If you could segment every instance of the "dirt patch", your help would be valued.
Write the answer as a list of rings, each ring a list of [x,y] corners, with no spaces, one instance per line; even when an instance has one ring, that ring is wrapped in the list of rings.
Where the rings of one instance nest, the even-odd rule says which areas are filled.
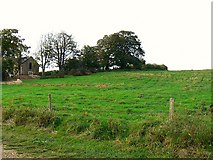
[[[17,84],[22,84],[22,81],[19,79],[15,80],[17,81],[10,81],[4,82],[0,82],[0,84],[6,84],[10,85]]]
[[[101,85],[97,85],[96,88],[107,88],[109,87],[105,84],[99,84]]]
[[[12,149],[5,149],[7,148],[6,145],[4,145],[0,144],[0,149],[1,147],[0,152],[0,158],[31,158],[31,156],[27,154],[19,154],[16,150]]]
[[[71,86],[84,86],[88,87],[89,86],[94,86],[90,84],[23,84],[26,86],[41,86],[45,87],[52,86],[58,87]]]
[[[8,150],[4,149],[5,147],[4,145],[4,148],[1,144],[0,148],[1,148],[2,157],[0,158],[23,158],[16,152],[18,151],[12,150]]]
[[[1,158],[21,158],[17,153],[15,150],[3,150],[3,157]]]

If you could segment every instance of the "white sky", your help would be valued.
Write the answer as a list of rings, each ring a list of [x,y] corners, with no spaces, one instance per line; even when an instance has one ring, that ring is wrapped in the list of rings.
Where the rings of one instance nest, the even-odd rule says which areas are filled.
[[[142,42],[142,46],[146,53],[144,58],[147,63],[166,64],[170,70],[211,69],[211,0],[0,0],[0,29],[9,28],[14,28],[18,29],[21,36],[26,39],[25,43],[31,47],[31,53],[35,52],[38,45],[41,35],[50,32],[58,32],[63,31],[73,35],[80,48],[84,45],[96,45],[97,40],[101,39],[105,35],[111,34],[123,30],[134,31]]]

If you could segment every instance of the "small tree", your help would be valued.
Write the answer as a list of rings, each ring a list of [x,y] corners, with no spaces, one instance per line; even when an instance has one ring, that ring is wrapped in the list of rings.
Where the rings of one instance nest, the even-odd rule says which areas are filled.
[[[45,70],[51,63],[52,60],[54,55],[53,56],[52,45],[53,34],[49,33],[50,34],[47,34],[41,37],[40,43],[39,45],[39,49],[37,53],[36,54],[36,59],[40,61],[41,64],[40,65],[42,69],[42,76],[44,76]]]

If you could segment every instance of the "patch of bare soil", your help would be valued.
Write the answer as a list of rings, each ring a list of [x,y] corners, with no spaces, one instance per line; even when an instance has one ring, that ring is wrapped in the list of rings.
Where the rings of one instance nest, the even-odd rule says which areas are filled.
[[[99,84],[101,85],[97,85],[96,88],[107,88],[109,87],[105,84]]]
[[[15,80],[17,81],[12,81],[0,82],[0,84],[6,84],[10,85],[15,84],[22,84],[22,81],[19,79]]]
[[[23,158],[27,156],[25,154],[25,156],[22,154],[18,154],[16,150],[14,150],[8,149],[10,150],[5,149],[3,149],[7,147],[5,146],[2,147],[2,145],[1,145],[1,149],[2,157],[0,157],[1,158]]]
[[[42,87],[51,86],[61,87],[68,86],[84,86],[89,87],[87,86],[92,86],[94,85],[86,84],[23,84],[26,86],[44,86]]]

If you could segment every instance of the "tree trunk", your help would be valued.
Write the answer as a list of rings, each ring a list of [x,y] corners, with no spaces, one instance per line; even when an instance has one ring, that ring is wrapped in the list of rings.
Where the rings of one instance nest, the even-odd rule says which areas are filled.
[[[18,75],[22,74],[21,73],[21,57],[22,59],[21,54],[19,54],[18,59],[18,63],[17,61],[18,67]]]
[[[42,77],[46,76],[45,75],[45,68],[42,68]]]

